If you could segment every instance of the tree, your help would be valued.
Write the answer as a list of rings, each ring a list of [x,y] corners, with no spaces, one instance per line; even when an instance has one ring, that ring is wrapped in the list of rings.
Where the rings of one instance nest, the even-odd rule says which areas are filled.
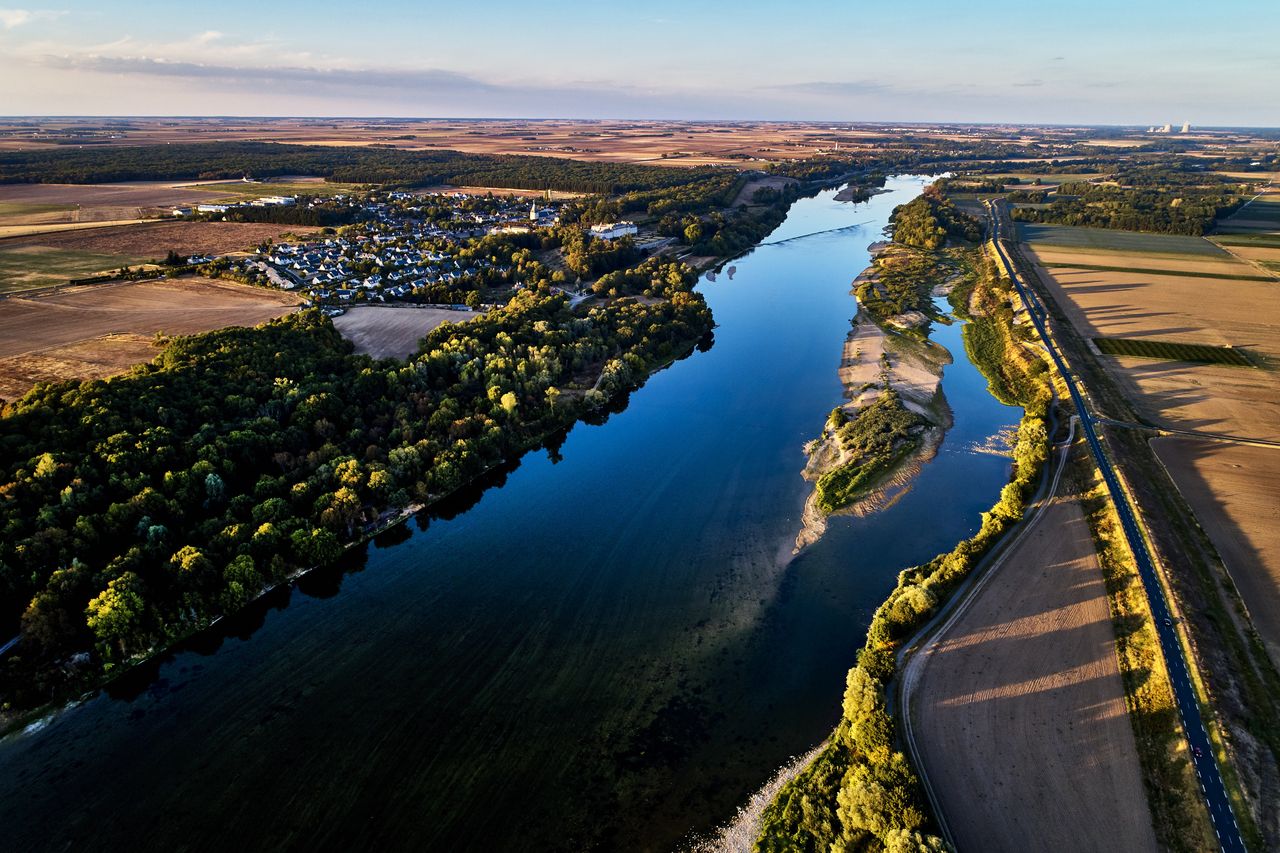
[[[221,597],[224,608],[229,612],[241,608],[261,590],[263,581],[255,566],[254,560],[248,555],[239,555],[226,568],[223,575],[225,587]]]
[[[108,583],[107,588],[89,602],[86,612],[88,626],[98,640],[104,658],[110,658],[117,649],[122,657],[127,657],[129,647],[134,645],[140,639],[144,614],[143,585],[138,575],[133,572],[127,572]]]

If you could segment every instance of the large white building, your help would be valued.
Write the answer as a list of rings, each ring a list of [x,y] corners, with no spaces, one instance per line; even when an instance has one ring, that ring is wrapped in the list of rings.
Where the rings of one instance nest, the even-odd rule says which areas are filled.
[[[638,228],[635,223],[627,221],[618,221],[620,222],[594,225],[589,228],[591,236],[601,239],[610,240],[628,236],[632,236],[638,234]]]

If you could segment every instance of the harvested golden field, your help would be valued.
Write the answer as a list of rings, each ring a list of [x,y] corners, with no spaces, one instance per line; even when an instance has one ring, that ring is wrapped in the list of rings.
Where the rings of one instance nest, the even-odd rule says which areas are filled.
[[[191,334],[234,325],[253,326],[289,312],[299,303],[296,297],[275,291],[207,279],[184,279],[118,283],[69,288],[44,296],[12,297],[0,301],[0,397],[11,400],[26,392],[37,381],[78,378],[98,378],[118,373],[155,355],[149,342],[158,332],[170,335]]]
[[[342,335],[353,342],[356,352],[378,358],[394,358],[403,359],[417,351],[419,340],[429,332],[445,322],[464,322],[480,315],[476,312],[431,308],[420,308],[404,305],[353,306],[343,314],[333,319],[333,323]]]
[[[1076,501],[1058,500],[1001,563],[946,634],[938,639],[914,692],[915,740],[923,763],[959,849],[976,851],[1087,850],[1156,851],[1157,846],[1128,715],[1103,576],[1083,513]]]
[[[1155,438],[1152,445],[1222,558],[1273,660],[1280,666],[1280,448],[1230,443],[1180,436]]]
[[[1280,441],[1280,376],[1273,367],[1280,363],[1280,286],[1272,282],[1139,272],[1102,271],[1064,267],[1045,268],[1036,263],[1036,269],[1079,332],[1086,337],[1119,337],[1227,346],[1244,350],[1260,368],[1231,367],[1124,357],[1106,359],[1138,411],[1151,422],[1179,429],[1206,431],[1254,439]],[[1125,265],[1141,268],[1154,260],[1142,254],[1131,254]],[[1043,254],[1037,246],[1032,259]]]

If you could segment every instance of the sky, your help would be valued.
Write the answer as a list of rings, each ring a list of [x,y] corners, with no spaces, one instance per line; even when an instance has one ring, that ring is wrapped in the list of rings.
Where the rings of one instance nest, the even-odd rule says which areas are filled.
[[[165,115],[629,118],[983,122],[1280,126],[1280,0],[1090,0],[958,2],[954,0],[842,0],[582,2],[484,0],[353,2],[277,0],[198,2],[29,2],[0,9],[0,115]]]

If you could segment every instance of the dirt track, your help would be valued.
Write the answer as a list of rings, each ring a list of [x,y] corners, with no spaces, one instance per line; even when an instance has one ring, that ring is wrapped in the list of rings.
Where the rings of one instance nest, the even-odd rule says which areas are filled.
[[[934,651],[915,693],[916,742],[957,844],[961,851],[1092,850],[1157,851],[1114,649],[1114,638],[1103,579],[1083,515],[1077,503],[1060,501],[1049,508],[1039,523],[1011,552]]]

